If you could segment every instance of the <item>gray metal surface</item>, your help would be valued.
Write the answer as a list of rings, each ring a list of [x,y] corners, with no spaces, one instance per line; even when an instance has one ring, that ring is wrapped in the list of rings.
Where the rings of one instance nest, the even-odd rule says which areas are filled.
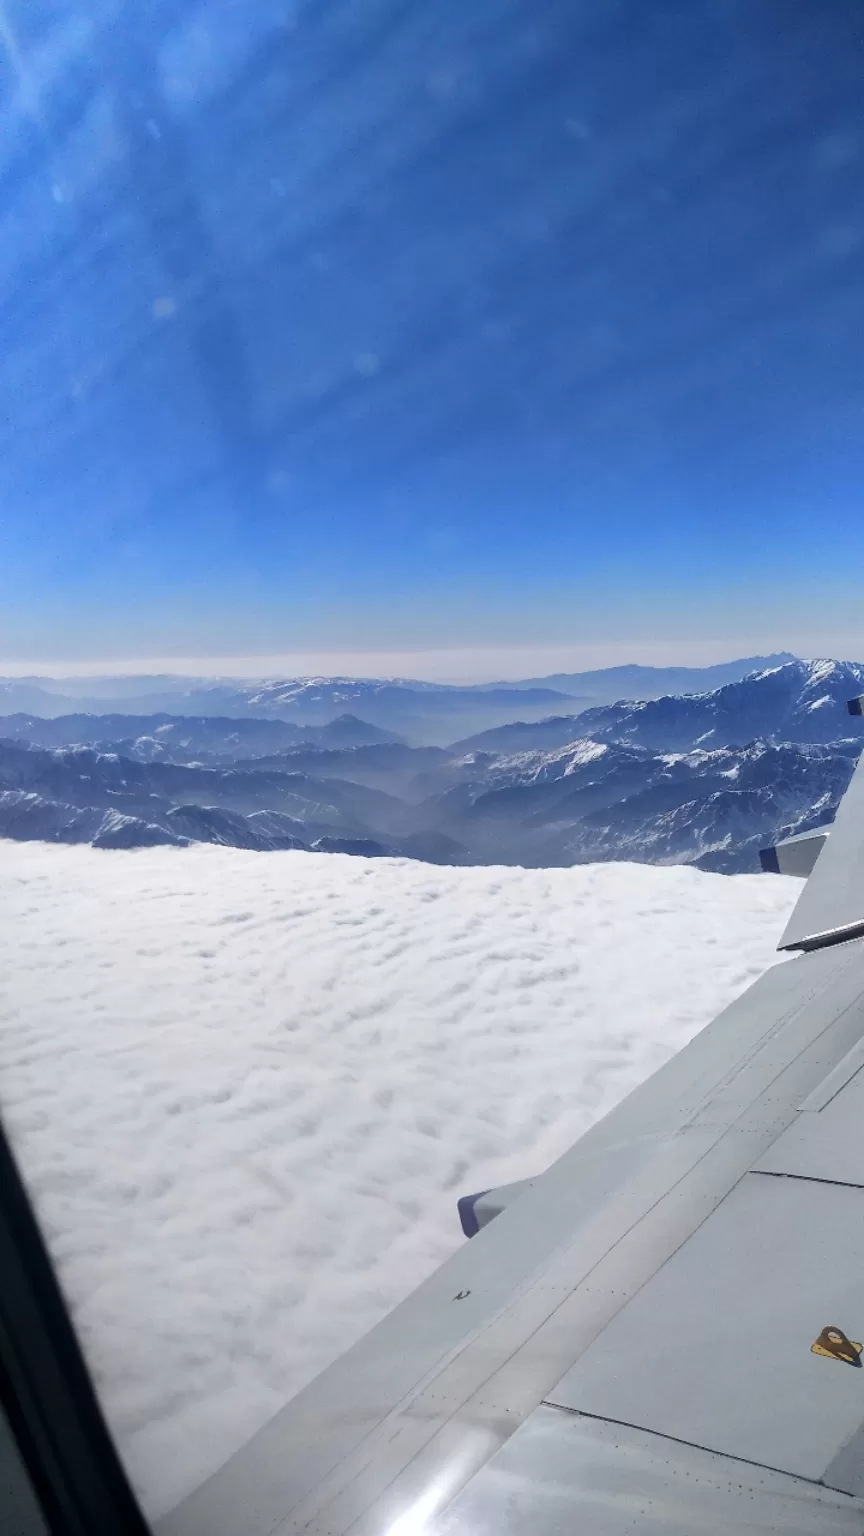
[[[823,827],[789,837],[780,841],[760,854],[763,868],[780,874],[806,878],[810,875],[829,835],[830,827]]]
[[[813,946],[847,933],[854,933],[864,929],[864,758],[862,756],[838,808],[831,832],[790,918],[779,945],[781,949]]]
[[[472,1238],[500,1214],[505,1208],[523,1195],[536,1184],[538,1178],[534,1177],[499,1186],[470,1195],[460,1197],[457,1203],[460,1223],[466,1237]]]
[[[445,1480],[451,1498],[519,1427],[567,1371],[675,1254],[799,1113],[799,1106],[860,1040],[864,946],[856,942],[777,964],[687,1047],[576,1144],[567,1154],[365,1338],[297,1397],[205,1484],[157,1525],[162,1536],[256,1536],[288,1530],[378,1536]]]
[[[855,1185],[864,1187],[864,1074],[861,1048],[857,1048],[844,1059],[843,1068],[846,1072],[855,1071],[844,1084],[837,1083],[836,1074],[830,1074],[824,1086],[831,1096],[823,1103],[823,1092],[819,1090],[803,1102],[802,1111],[755,1165],[756,1171]]]
[[[474,1203],[474,1213],[478,1229],[486,1226],[494,1219],[509,1205],[526,1193],[536,1183],[536,1179],[526,1179],[491,1189],[482,1194]]]
[[[860,1427],[842,1448],[826,1470],[824,1481],[828,1486],[860,1497],[864,1496],[864,1427]]]
[[[440,1517],[422,1528],[427,1536],[698,1536],[778,1536],[859,1536],[864,1529],[864,1504],[779,1473],[771,1472],[637,1430],[542,1407],[536,1411]],[[407,1520],[396,1536],[414,1536],[422,1527]]]
[[[813,1090],[799,1106],[800,1111],[822,1111],[831,1101],[864,1066],[864,1033],[862,1037]],[[862,1011],[861,1026],[864,1031],[864,1011]]]
[[[839,1327],[854,1341],[864,1341],[864,1190],[798,1179],[749,1175],[603,1332],[548,1397],[554,1404],[660,1432],[712,1450],[811,1479],[822,1479],[844,1445],[864,1422],[864,1371],[812,1353],[811,1346],[825,1327]]]

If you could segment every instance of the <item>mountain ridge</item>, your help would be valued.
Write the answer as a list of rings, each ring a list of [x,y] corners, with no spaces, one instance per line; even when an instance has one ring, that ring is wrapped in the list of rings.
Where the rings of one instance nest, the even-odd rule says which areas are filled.
[[[752,672],[799,659],[790,652],[780,652],[764,656],[754,656],[701,667],[652,666],[633,663],[575,673],[558,672],[542,677],[519,680],[508,685],[490,685],[522,688],[546,687],[593,698],[595,703],[612,702],[625,698],[635,699],[660,697],[669,694],[708,691],[741,678]]]
[[[92,692],[87,695],[87,679],[0,678],[0,713],[22,712],[46,718],[83,713],[141,715],[163,713],[186,717],[277,718],[304,726],[322,725],[347,712],[360,715],[372,725],[423,744],[445,745],[458,737],[508,722],[518,710],[533,720],[549,713],[557,702],[572,711],[628,697],[651,697],[701,683],[712,686],[774,661],[777,657],[750,657],[702,668],[655,668],[632,665],[557,676],[567,687],[553,688],[553,679],[524,679],[513,683],[447,684],[401,677],[374,678],[341,676],[210,678],[160,675],[118,678],[115,692],[108,677],[91,678]]]
[[[458,741],[450,750],[505,750],[519,742],[526,751],[534,745],[561,745],[579,735],[601,740],[629,741],[661,750],[692,750],[700,745],[743,745],[755,737],[804,741],[827,741],[855,734],[847,709],[848,699],[864,689],[864,664],[820,658],[808,661],[796,660],[754,672],[714,690],[689,694],[667,695],[651,700],[622,700],[569,715],[551,716],[538,722],[518,721]]]

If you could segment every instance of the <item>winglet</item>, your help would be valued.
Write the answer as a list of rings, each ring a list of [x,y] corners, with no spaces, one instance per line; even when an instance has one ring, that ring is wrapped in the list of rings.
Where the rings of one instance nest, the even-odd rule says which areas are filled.
[[[759,851],[762,871],[806,878],[810,875],[830,833],[830,827],[822,826],[782,839],[770,847]]]
[[[489,1191],[482,1191],[471,1195],[460,1197],[457,1202],[457,1206],[460,1222],[464,1235],[468,1238],[474,1237],[480,1229],[480,1225],[475,1208],[477,1203]]]
[[[536,1182],[536,1178],[529,1178],[460,1198],[457,1203],[462,1230],[468,1238],[475,1236],[480,1229],[488,1224],[510,1204],[519,1197]]]

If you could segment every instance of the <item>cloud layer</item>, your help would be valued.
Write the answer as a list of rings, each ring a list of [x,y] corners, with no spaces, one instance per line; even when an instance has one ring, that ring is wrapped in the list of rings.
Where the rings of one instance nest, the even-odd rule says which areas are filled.
[[[455,1210],[457,1195],[539,1171],[765,969],[800,885],[790,880],[613,864],[560,870],[460,869],[299,853],[263,855],[206,847],[115,852],[5,843],[0,844],[0,1103],[35,1198],[117,1441],[149,1514],[162,1513],[212,1470],[320,1369],[378,1320],[462,1241]]]

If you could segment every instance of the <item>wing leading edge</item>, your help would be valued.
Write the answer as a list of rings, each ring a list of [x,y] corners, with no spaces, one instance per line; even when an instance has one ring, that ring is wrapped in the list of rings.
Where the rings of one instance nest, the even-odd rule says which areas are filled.
[[[159,1536],[255,1536],[288,1531],[366,1536],[590,1530],[598,1536],[732,1530],[746,1514],[750,1531],[864,1533],[864,1370],[812,1349],[826,1328],[864,1342],[864,947],[854,924],[772,968],[671,1061],[593,1128],[547,1172],[489,1208],[494,1217],[450,1261],[290,1403],[219,1471],[157,1525]],[[849,835],[864,847],[864,781],[859,768],[806,887],[827,869],[826,855]]]

